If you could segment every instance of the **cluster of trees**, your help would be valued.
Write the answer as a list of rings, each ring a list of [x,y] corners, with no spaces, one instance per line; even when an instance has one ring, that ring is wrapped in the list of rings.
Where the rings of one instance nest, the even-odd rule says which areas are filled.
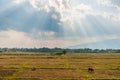
[[[72,53],[120,53],[120,49],[92,49],[88,48],[80,49],[69,49],[55,48],[47,48],[43,47],[45,48],[0,48],[0,52],[51,52],[49,53],[53,52],[57,52],[66,51]]]

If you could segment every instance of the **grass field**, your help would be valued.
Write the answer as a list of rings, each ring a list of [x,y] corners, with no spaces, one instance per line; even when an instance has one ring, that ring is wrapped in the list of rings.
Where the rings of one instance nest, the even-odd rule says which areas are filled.
[[[21,53],[15,52],[17,53],[0,53],[0,80],[90,80],[103,79],[120,80],[120,54],[68,54],[60,56],[54,56],[49,54],[41,53]],[[91,67],[94,69],[94,72],[88,72],[88,68]]]

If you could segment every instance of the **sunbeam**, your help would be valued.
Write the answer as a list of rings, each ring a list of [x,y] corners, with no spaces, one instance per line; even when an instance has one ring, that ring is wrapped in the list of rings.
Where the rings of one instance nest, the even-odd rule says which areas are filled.
[[[63,48],[66,47],[66,48],[71,46],[75,48],[75,46],[80,47],[85,47],[84,44],[90,44],[90,46],[95,46],[91,44],[93,43],[102,42],[104,43],[104,47],[108,48],[108,46],[112,46],[105,41],[109,40],[118,41],[120,40],[120,31],[119,33],[120,27],[120,7],[119,2],[118,2],[111,0],[106,0],[105,2],[102,0],[1,0],[0,3],[0,33],[3,35],[0,35],[0,41],[1,41],[0,45],[4,46],[5,47],[48,47],[59,47]],[[11,33],[16,33],[15,37],[12,37],[12,35],[6,35]],[[25,39],[29,41],[25,43],[27,44],[21,45],[22,44],[23,44]],[[22,35],[21,38],[16,37],[17,34]],[[14,43],[10,43],[10,41],[14,42],[16,41],[15,45],[11,45]],[[10,39],[8,40],[6,39],[10,37]],[[8,43],[4,42],[8,41]],[[97,47],[99,47],[98,44]]]

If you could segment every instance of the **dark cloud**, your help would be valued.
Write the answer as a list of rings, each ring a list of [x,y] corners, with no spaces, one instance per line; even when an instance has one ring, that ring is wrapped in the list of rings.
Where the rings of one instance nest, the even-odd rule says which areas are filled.
[[[31,33],[33,30],[40,31],[52,31],[56,33],[57,33],[58,37],[59,36],[63,33],[60,32],[62,32],[62,28],[59,24],[58,25],[59,21],[51,17],[54,12],[46,13],[48,12],[42,11],[37,11],[34,9],[33,8],[30,4],[26,2],[26,3],[23,4],[18,6],[12,7],[12,8],[1,13],[0,14],[0,30],[12,29],[15,30],[22,31],[27,33]],[[5,5],[5,2],[4,3]]]
[[[61,25],[57,24],[60,23],[61,15],[58,11],[57,13],[54,7],[52,7],[50,8],[50,12],[47,12],[43,10],[42,11],[38,11],[33,8],[28,2],[25,2],[25,3],[13,7],[4,11],[5,12],[0,12],[0,30],[5,30],[10,29],[25,32],[29,34],[33,32],[35,29],[36,33],[40,31],[42,32],[47,31],[51,31],[55,32],[57,37],[61,37],[76,36],[84,37],[89,36],[89,37],[94,36],[104,35],[113,34],[120,34],[119,31],[119,27],[118,27],[120,24],[118,25],[116,24],[119,24],[114,21],[112,21],[108,19],[104,18],[100,16],[96,16],[90,15],[83,19],[82,19],[80,23],[78,22],[80,21],[73,22],[75,23],[74,26],[75,30],[73,31],[71,30],[70,25]],[[5,7],[6,5],[5,4],[10,2],[12,4],[10,1],[11,0],[1,0],[0,3],[4,4]],[[56,19],[52,18],[53,13],[54,14],[56,15],[58,19]],[[115,0],[117,1],[119,0]],[[64,4],[66,4],[65,2]]]

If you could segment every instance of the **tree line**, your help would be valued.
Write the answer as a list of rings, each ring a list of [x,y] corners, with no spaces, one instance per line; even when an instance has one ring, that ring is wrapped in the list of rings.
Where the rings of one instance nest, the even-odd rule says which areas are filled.
[[[65,50],[66,52],[73,53],[120,53],[120,49],[95,49],[85,48],[81,49],[83,48],[77,49],[69,49],[55,48],[48,48],[44,47],[42,48],[0,48],[0,52],[60,52]]]

